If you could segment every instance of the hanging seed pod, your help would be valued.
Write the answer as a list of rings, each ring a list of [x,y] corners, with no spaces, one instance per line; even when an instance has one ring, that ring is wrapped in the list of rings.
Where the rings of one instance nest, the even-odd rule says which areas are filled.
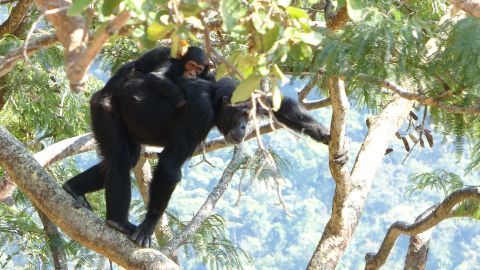
[[[406,138],[405,137],[401,137],[402,140],[404,144],[404,146],[407,152],[411,151],[410,150],[410,147],[408,142]]]
[[[408,134],[410,138],[414,144],[417,144],[418,140],[415,135],[414,135],[411,133]]]
[[[414,120],[418,120],[418,116],[412,111],[409,112],[410,117],[414,119]]]
[[[395,136],[399,139],[401,139],[402,138],[398,130],[395,134]]]
[[[391,148],[387,148],[385,152],[385,155],[387,155],[392,152],[393,152],[393,149]]]
[[[433,137],[429,132],[425,132],[425,136],[429,144],[430,148],[434,147],[433,146]]]
[[[426,133],[431,134],[431,130],[425,128],[424,131]]]
[[[423,141],[422,137],[420,137],[419,141],[420,143],[420,145],[423,149],[425,147],[424,143],[424,139]]]

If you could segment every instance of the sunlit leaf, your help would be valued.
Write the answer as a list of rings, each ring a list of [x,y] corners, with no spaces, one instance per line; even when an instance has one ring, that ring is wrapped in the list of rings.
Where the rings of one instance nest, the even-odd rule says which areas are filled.
[[[94,1],[92,0],[75,0],[68,10],[67,13],[69,16],[73,16],[78,15],[89,5]]]
[[[309,18],[309,17],[305,10],[296,7],[290,6],[286,8],[286,11],[290,16],[291,17],[295,19],[304,18]]]
[[[242,1],[234,0],[221,0],[220,5],[220,11],[223,21],[224,26],[226,31],[231,31],[238,23],[239,19],[243,17],[247,14],[248,10],[248,8]]]
[[[104,0],[102,7],[102,14],[106,16],[108,16],[112,14],[114,10],[118,7],[121,1],[122,0]]]
[[[276,84],[272,89],[272,108],[274,111],[278,111],[279,107],[280,108],[282,100],[282,95],[280,90],[278,86]]]
[[[231,103],[233,104],[249,100],[251,96],[251,94],[254,90],[259,88],[259,84],[261,80],[262,76],[258,75],[251,75],[240,83],[235,90],[231,98]]]
[[[170,24],[166,25],[162,25],[156,22],[155,22],[148,26],[147,31],[148,38],[151,40],[158,40],[162,39],[166,37],[174,30],[175,26],[176,25]]]
[[[346,0],[348,14],[350,18],[351,19],[355,21],[359,20],[361,17],[362,13],[363,5],[361,0]]]
[[[285,76],[278,66],[279,65],[274,64],[272,69],[273,73],[274,74],[276,79],[280,80],[281,84],[283,85],[289,81],[288,77]]]

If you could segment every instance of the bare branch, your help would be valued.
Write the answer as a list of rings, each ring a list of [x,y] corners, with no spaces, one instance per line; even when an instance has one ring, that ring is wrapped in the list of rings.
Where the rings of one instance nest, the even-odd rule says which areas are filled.
[[[467,13],[471,15],[476,17],[480,17],[480,1],[478,0],[450,0],[451,3],[457,8],[461,9]]]
[[[29,10],[31,5],[32,5],[32,0],[20,0],[11,11],[9,16],[6,21],[3,22],[0,26],[0,37],[8,33],[12,33],[16,31],[16,30],[21,24]]]
[[[419,234],[414,235],[410,237],[409,244],[405,261],[404,270],[424,270],[426,267],[428,253],[430,240],[432,229],[426,231]],[[431,214],[435,209],[437,205],[431,207],[425,211],[416,218],[415,223],[422,219]]]
[[[175,251],[191,236],[199,229],[204,221],[211,213],[215,207],[216,204],[228,187],[235,173],[245,161],[242,147],[235,147],[232,159],[227,166],[220,180],[213,190],[208,196],[206,200],[183,231],[168,242],[162,249],[162,253],[169,257],[174,254]]]
[[[478,103],[474,106],[468,107],[464,107],[446,104],[439,100],[433,97],[427,97],[417,93],[409,92],[400,86],[394,83],[387,80],[384,80],[380,82],[382,86],[394,92],[401,97],[408,100],[417,101],[424,105],[433,106],[437,107],[448,112],[456,114],[469,114],[480,115],[480,103]]]
[[[4,128],[0,126],[0,164],[25,195],[60,228],[73,239],[85,246],[107,257],[121,266],[128,269],[178,269],[177,265],[172,262],[161,253],[153,249],[144,249],[136,246],[123,234],[106,226],[104,222],[93,213],[85,208],[75,208],[75,200],[63,190],[43,169],[21,143],[16,139]]]
[[[416,235],[426,231],[432,228],[444,220],[455,216],[455,208],[460,203],[468,200],[480,202],[480,187],[468,187],[456,191],[447,196],[433,211],[421,219],[411,224],[398,221],[391,225],[378,252],[376,254],[368,253],[365,258],[366,260],[366,264],[365,269],[379,269],[385,262],[398,237],[402,234],[411,235]]]
[[[68,270],[67,262],[68,262],[60,234],[57,228],[46,215],[36,208],[38,214],[42,223],[45,234],[45,238],[50,248],[52,255],[53,262],[55,270]]]
[[[91,40],[88,31],[88,26],[86,20],[80,16],[67,16],[67,9],[73,3],[69,0],[58,0],[54,1],[44,0],[35,0],[36,5],[54,26],[58,39],[62,44],[65,49],[65,66],[67,77],[69,80],[71,89],[78,93],[84,86],[88,69],[95,57],[100,51],[103,45],[112,34],[116,32],[127,22],[129,15],[127,11],[123,11],[116,17],[98,29]]]
[[[13,68],[16,63],[24,59],[23,53],[24,49],[23,44],[21,47],[14,49],[9,52],[5,56],[0,58],[0,77],[5,76]],[[30,55],[40,50],[48,47],[53,45],[58,41],[55,34],[47,34],[29,42],[26,51],[28,55]]]

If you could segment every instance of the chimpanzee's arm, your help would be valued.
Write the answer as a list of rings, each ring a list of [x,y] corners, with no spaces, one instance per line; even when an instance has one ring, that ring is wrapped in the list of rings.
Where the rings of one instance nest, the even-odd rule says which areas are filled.
[[[148,73],[144,75],[145,82],[149,88],[155,90],[159,94],[164,97],[174,105],[179,108],[185,105],[186,101],[185,100],[185,96],[181,90],[173,81],[169,79],[169,77],[164,75],[160,73],[157,73]]]
[[[315,140],[322,143],[327,144],[329,143],[330,137],[329,131],[319,122],[312,117],[296,102],[290,98],[284,97],[282,101],[281,105],[278,111],[274,112],[276,119],[280,122],[284,124],[291,129],[297,132],[306,134]]]
[[[157,68],[171,59],[170,54],[170,48],[166,47],[157,47],[143,54],[141,57],[134,61],[135,63],[135,70],[144,73],[148,73],[153,71]]]

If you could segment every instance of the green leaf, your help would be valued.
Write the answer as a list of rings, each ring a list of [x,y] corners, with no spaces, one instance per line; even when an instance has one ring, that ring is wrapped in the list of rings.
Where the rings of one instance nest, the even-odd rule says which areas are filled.
[[[114,10],[118,7],[121,1],[122,0],[104,0],[102,7],[102,14],[106,16],[108,16],[112,14]]]
[[[241,1],[235,0],[221,0],[220,5],[220,11],[223,21],[224,27],[226,31],[230,31],[236,26],[237,26],[239,19],[243,17],[247,14],[248,11],[248,7]]]
[[[253,91],[259,87],[259,84],[262,78],[262,76],[258,75],[251,75],[240,83],[235,90],[231,98],[231,103],[233,104],[249,100]]]
[[[302,9],[296,7],[290,6],[286,8],[286,12],[290,15],[289,16],[295,19],[304,18],[309,18],[308,14]]]
[[[148,25],[147,32],[148,38],[151,40],[159,40],[164,38],[174,30],[175,26],[174,24],[162,25],[156,22],[152,23],[149,27]]]
[[[291,48],[290,53],[291,51],[291,57],[293,57],[293,59],[300,60],[302,60],[310,58],[312,55],[312,51],[311,46],[305,43],[297,43],[299,44],[294,44]]]
[[[347,5],[347,9],[350,20],[351,19],[355,21],[357,21],[361,19],[363,5],[361,0],[346,0]]]
[[[280,80],[282,85],[283,85],[289,81],[289,80],[283,73],[278,66],[279,65],[274,64],[273,67],[273,73],[276,79]]]
[[[225,76],[229,74],[229,71],[227,67],[227,66],[223,63],[216,67],[216,74],[215,76],[216,80],[219,80]]]
[[[277,25],[274,26],[274,27],[270,29],[262,36],[263,44],[263,51],[267,51],[271,48],[272,48],[276,41],[278,40],[280,31],[280,27]]]
[[[282,95],[280,90],[278,86],[276,84],[272,89],[272,108],[274,111],[278,111],[279,107],[280,108],[282,100]]]
[[[73,3],[70,7],[67,12],[67,15],[72,16],[78,15],[89,5],[94,1],[92,0],[77,0],[73,2]]]
[[[321,34],[317,32],[311,31],[312,32],[305,33],[301,33],[301,40],[306,43],[311,45],[315,46],[319,45],[322,39],[322,35]]]

